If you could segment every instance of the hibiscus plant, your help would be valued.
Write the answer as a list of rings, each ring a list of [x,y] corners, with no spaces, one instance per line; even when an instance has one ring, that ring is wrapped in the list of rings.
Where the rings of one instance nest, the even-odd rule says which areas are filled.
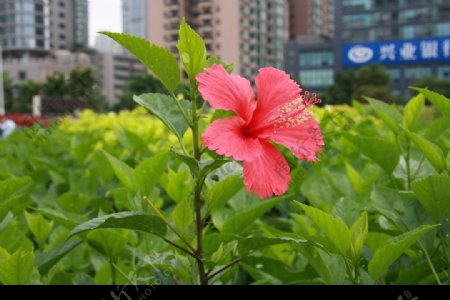
[[[309,107],[320,101],[315,94],[303,93],[298,84],[289,77],[284,71],[269,67],[260,69],[255,79],[257,98],[249,80],[231,73],[233,67],[212,56],[208,57],[205,44],[201,37],[183,20],[180,26],[180,35],[178,45],[179,54],[185,73],[181,73],[176,57],[168,50],[135,36],[120,33],[102,32],[130,51],[160,80],[167,90],[167,94],[147,94],[135,96],[134,100],[160,119],[178,137],[179,149],[171,149],[171,154],[189,167],[194,187],[190,196],[180,205],[174,220],[169,220],[154,201],[150,190],[139,190],[140,200],[151,208],[150,213],[140,212],[124,212],[100,217],[80,225],[72,231],[72,235],[99,228],[127,228],[151,233],[162,238],[181,254],[186,255],[197,265],[198,283],[204,284],[241,261],[238,256],[219,267],[210,262],[220,261],[224,243],[219,243],[211,250],[205,251],[204,238],[206,231],[215,231],[208,223],[212,207],[222,200],[207,201],[204,196],[205,181],[215,171],[231,161],[242,162],[243,182],[248,193],[255,194],[261,199],[272,198],[248,213],[255,215],[247,220],[256,219],[278,203],[280,198],[273,198],[286,194],[291,180],[288,162],[277,147],[285,146],[299,159],[313,162],[318,160],[317,153],[323,148],[323,139],[317,122],[308,111]],[[184,74],[189,80],[188,100],[180,99],[174,92]],[[127,167],[120,161],[105,153],[119,177],[127,177]],[[190,236],[179,224],[188,224],[188,220],[195,220],[195,236]],[[207,116],[208,105],[218,111],[210,125],[201,120]],[[268,245],[287,242],[286,238],[261,241]],[[239,238],[231,228],[236,224],[231,223],[223,225],[229,227],[230,238]],[[145,187],[146,175],[136,175],[135,179]],[[174,239],[167,237],[166,227],[172,232]],[[192,140],[186,138],[189,129]],[[202,135],[200,127],[207,127]],[[217,117],[222,112],[222,118]]]

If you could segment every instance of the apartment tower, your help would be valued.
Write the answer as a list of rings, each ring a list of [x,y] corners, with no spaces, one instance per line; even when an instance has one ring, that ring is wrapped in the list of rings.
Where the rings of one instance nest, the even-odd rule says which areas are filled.
[[[289,0],[289,39],[292,40],[306,36],[312,36],[330,38],[333,36],[334,0]]]
[[[288,37],[288,5],[286,0],[162,0],[154,0],[148,6],[148,38],[153,42],[168,48],[175,53],[177,52],[178,28],[182,17],[186,17],[188,22],[204,39],[209,54],[215,55],[225,61],[235,64],[235,71],[249,78],[253,78],[260,67],[268,66],[283,67],[284,59],[284,44]]]
[[[25,53],[33,55],[46,54],[50,51],[55,50],[66,50],[75,51],[86,49],[88,45],[88,4],[86,0],[0,0],[0,43],[6,55],[20,56]]]

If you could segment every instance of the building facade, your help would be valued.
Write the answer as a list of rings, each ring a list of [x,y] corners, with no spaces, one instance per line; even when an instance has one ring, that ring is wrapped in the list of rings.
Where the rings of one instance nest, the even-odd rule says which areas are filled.
[[[289,6],[289,39],[294,40],[300,37],[309,36],[313,36],[332,37],[334,28],[333,20],[334,16],[334,0],[288,0]]]
[[[123,24],[123,31],[124,33],[136,35],[145,38],[147,37],[147,33],[148,27],[147,23],[148,19],[147,16],[148,10],[147,6],[153,1],[141,0],[122,0]]]
[[[235,64],[235,71],[249,78],[254,77],[260,67],[269,65],[282,68],[284,61],[284,45],[288,37],[288,5],[286,0],[229,0],[225,1],[217,0],[154,0],[148,7],[148,37],[150,41],[163,46],[177,54],[178,29],[182,17],[186,17],[188,22],[202,37],[205,41],[208,53],[215,55],[227,62]]]
[[[66,50],[59,50],[57,51],[53,51],[51,54],[44,57],[35,57],[26,55],[19,57],[11,57],[3,61],[3,68],[8,74],[13,84],[18,84],[23,81],[31,79],[38,82],[45,82],[48,77],[58,73],[68,76],[72,70],[78,68],[91,67],[91,59],[89,55],[84,53],[73,53]]]
[[[25,51],[34,53],[38,55],[45,53],[51,50],[50,21],[50,9],[48,1],[44,0],[28,1],[20,1],[0,0],[0,45],[5,53],[21,53]]]
[[[336,72],[348,68],[355,68],[372,63],[378,63],[385,66],[391,78],[391,85],[395,94],[407,99],[411,94],[407,87],[413,85],[420,77],[432,75],[442,78],[450,78],[450,50],[446,50],[450,45],[450,1],[438,0],[416,0],[412,1],[400,0],[344,0],[334,2],[334,39],[298,40],[289,42],[286,47],[286,69],[293,75],[299,78],[303,85],[318,91],[324,91],[333,81],[333,77]]]
[[[10,55],[16,57],[25,54],[33,56],[44,55],[50,51],[59,50],[64,50],[75,51],[87,49],[88,45],[88,5],[87,0],[0,0],[0,43],[6,57]]]
[[[90,57],[82,52],[88,48],[88,5],[87,0],[0,0],[0,44],[2,51],[4,69],[12,79],[15,84],[30,79],[40,82],[45,81],[47,77],[57,73],[69,74],[74,68],[90,66]]]
[[[92,56],[92,64],[98,76],[103,93],[106,97],[107,101],[110,105],[117,103],[125,85],[127,84],[132,75],[147,72],[147,69],[135,58],[128,54],[106,53],[97,53]]]

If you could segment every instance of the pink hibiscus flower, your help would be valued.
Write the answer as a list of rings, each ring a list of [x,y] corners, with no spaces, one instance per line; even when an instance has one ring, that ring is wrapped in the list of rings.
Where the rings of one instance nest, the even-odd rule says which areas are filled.
[[[258,98],[256,102],[254,92],[249,81],[237,75],[230,74],[220,65],[214,65],[195,77],[199,83],[199,90],[204,99],[208,101],[212,108],[233,111],[237,115],[214,121],[207,129],[201,138],[204,145],[209,149],[221,155],[227,156],[239,161],[243,161],[243,168],[244,182],[247,192],[258,194],[261,199],[286,193],[291,178],[289,166],[285,158],[272,143],[280,144],[289,148],[298,159],[310,161],[317,161],[317,152],[321,151],[324,144],[317,121],[308,113],[307,108],[320,101],[314,93],[310,98],[308,91],[301,95],[301,88],[284,72],[274,68],[261,68],[256,78],[256,85]]]

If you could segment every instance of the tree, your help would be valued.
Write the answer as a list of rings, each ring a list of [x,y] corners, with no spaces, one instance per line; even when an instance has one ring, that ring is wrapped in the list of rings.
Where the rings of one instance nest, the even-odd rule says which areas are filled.
[[[48,77],[46,82],[43,84],[42,89],[42,95],[46,97],[61,97],[65,95],[68,91],[68,85],[65,77],[64,74],[56,74]]]
[[[419,79],[418,80],[415,84],[415,86],[420,87],[424,87],[428,88],[433,91],[443,95],[448,98],[450,98],[450,79],[440,78],[433,76],[426,76]]]
[[[156,79],[152,76],[147,73],[140,73],[132,76],[124,88],[119,98],[120,101],[114,107],[115,110],[128,109],[132,109],[137,105],[133,100],[133,95],[140,95],[146,93],[166,93],[164,86]]]
[[[100,90],[98,81],[95,72],[90,68],[79,68],[71,71],[67,79],[64,74],[57,74],[48,78],[42,89],[42,96],[58,98],[69,100],[78,100],[85,101],[89,107],[97,111],[103,111],[106,107],[106,100]],[[68,109],[72,109],[69,106]]]
[[[356,72],[352,69],[347,69],[349,70],[344,70],[336,73],[334,77],[334,84],[329,87],[323,98],[324,102],[328,104],[350,103],[352,99],[353,92],[355,88],[355,84]]]
[[[375,98],[387,102],[393,102],[395,98],[390,91],[389,85],[390,79],[389,75],[384,67],[376,64],[372,64],[356,70],[354,69],[349,69],[338,72],[335,76],[333,85],[329,87],[324,96],[324,100],[328,104],[350,103],[352,99],[363,101],[363,96]]]
[[[32,100],[33,96],[40,94],[42,88],[42,84],[32,80],[26,80],[16,88],[17,92],[15,99],[13,99],[13,104],[10,111],[16,112],[31,113],[32,109]]]
[[[13,93],[13,89],[12,82],[10,78],[8,73],[4,72],[3,75],[3,87],[4,91],[5,109],[8,111],[10,111],[13,104],[13,97],[14,97]]]
[[[82,100],[86,101],[91,108],[97,111],[103,111],[107,105],[106,100],[102,93],[101,94],[100,85],[94,70],[90,68],[82,68],[78,69],[74,69],[70,74],[67,84],[68,88],[68,95],[75,99]]]

